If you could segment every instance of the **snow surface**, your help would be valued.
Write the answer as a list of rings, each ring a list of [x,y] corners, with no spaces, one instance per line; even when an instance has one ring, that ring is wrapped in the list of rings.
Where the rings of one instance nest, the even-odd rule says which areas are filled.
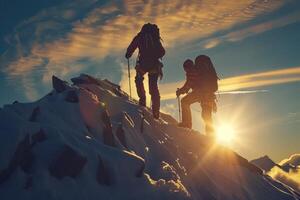
[[[7,105],[0,109],[0,200],[23,199],[35,199],[44,200],[61,199],[68,200],[121,199],[125,200],[146,199],[160,199],[167,200],[186,199],[209,200],[232,200],[236,199],[247,200],[286,200],[299,199],[299,195],[291,188],[270,178],[259,169],[231,150],[213,143],[203,135],[196,131],[177,127],[173,118],[163,113],[160,120],[153,120],[150,109],[140,107],[115,85],[108,81],[95,79],[85,74],[72,80],[76,84],[68,86],[61,92],[53,91],[38,101],[31,103],[18,103]],[[50,174],[49,168],[66,145],[86,160],[76,175],[67,175],[60,179]],[[25,140],[28,144],[26,152],[33,155],[33,159],[25,159],[17,149],[21,147]],[[35,141],[35,135],[42,130],[46,138]],[[68,173],[77,167],[77,163],[64,167]],[[72,102],[66,100],[71,91],[77,98]],[[9,177],[4,176],[6,169],[10,169]]]

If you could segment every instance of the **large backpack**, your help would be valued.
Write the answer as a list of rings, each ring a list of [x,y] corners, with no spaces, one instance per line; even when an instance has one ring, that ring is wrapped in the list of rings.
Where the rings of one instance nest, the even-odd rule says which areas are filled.
[[[205,55],[199,55],[195,60],[195,65],[200,77],[200,87],[202,91],[209,93],[215,93],[217,90],[218,92],[218,81],[219,79],[215,69],[209,57]]]
[[[142,28],[139,38],[139,50],[140,48],[139,57],[139,64],[147,71],[152,69],[150,68],[156,67],[161,64],[158,60],[163,57],[165,53],[165,51],[161,43],[161,40],[159,32],[159,28],[154,24],[146,23]]]

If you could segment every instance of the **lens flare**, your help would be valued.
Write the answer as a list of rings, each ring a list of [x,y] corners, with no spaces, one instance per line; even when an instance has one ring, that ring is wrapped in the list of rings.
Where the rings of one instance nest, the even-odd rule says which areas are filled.
[[[235,130],[233,126],[229,124],[222,124],[216,127],[216,136],[217,142],[221,144],[228,145],[232,144],[235,137]]]

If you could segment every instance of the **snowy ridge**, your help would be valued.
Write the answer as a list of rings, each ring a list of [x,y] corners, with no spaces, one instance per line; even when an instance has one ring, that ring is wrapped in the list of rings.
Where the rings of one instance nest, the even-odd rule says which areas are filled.
[[[250,200],[292,200],[300,197],[294,190],[264,175],[263,171],[229,149],[213,144],[206,137],[195,131],[176,127],[176,120],[163,113],[160,120],[153,120],[150,110],[138,106],[135,101],[129,100],[128,95],[121,90],[118,86],[106,80],[99,80],[87,75],[82,75],[72,80],[73,86],[53,76],[53,91],[38,101],[31,103],[15,103],[11,105],[5,105],[0,111],[0,194],[1,200],[12,199],[73,199],[77,200],[116,199],[164,199],[231,200],[235,199]]]

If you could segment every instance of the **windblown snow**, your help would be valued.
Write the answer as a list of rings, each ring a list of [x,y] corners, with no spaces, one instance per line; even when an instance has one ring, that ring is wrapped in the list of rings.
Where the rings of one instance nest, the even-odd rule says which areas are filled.
[[[300,195],[291,188],[271,178],[261,170],[231,150],[213,143],[203,135],[196,131],[177,127],[175,119],[168,115],[161,113],[161,120],[153,120],[150,109],[141,107],[116,85],[106,80],[100,80],[84,74],[72,80],[72,85],[53,76],[53,90],[47,95],[34,103],[23,103],[15,102],[0,109],[0,200],[24,199],[55,200],[53,199],[76,200],[121,199],[125,200],[148,199],[174,200],[178,199],[217,200],[290,200],[299,199]]]

